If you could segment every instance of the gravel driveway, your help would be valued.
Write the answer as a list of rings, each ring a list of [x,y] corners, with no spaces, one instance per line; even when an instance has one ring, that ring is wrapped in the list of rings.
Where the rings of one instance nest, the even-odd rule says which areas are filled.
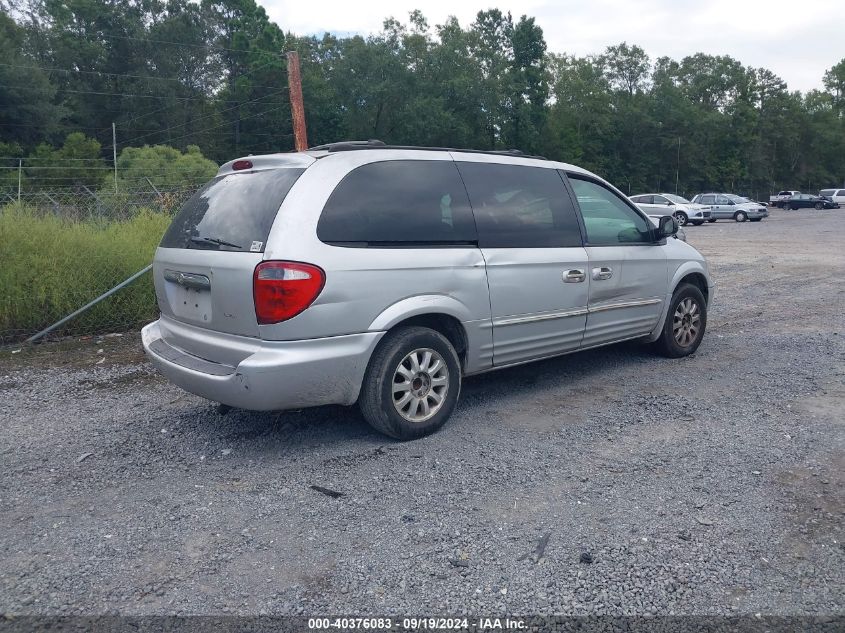
[[[845,614],[845,424],[845,260],[843,211],[775,211],[763,223],[722,222],[687,228],[688,240],[709,257],[717,288],[704,343],[693,357],[667,361],[636,345],[624,344],[467,379],[457,413],[440,433],[416,442],[394,443],[370,430],[355,410],[334,407],[275,414],[234,411],[221,416],[211,404],[171,386],[155,375],[138,350],[137,335],[52,348],[53,354],[3,354],[0,363],[0,613],[119,614],[455,614],[459,613],[668,614]]]

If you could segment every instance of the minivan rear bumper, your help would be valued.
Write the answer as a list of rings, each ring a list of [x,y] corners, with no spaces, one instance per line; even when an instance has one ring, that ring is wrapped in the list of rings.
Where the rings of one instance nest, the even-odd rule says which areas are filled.
[[[349,405],[356,403],[370,355],[385,332],[372,332],[342,336],[294,341],[263,341],[245,338],[256,350],[235,366],[212,362],[190,354],[168,343],[162,336],[160,322],[156,321],[142,329],[142,341],[145,352],[154,366],[172,382],[193,394],[234,407],[251,410],[280,410],[332,404]]]

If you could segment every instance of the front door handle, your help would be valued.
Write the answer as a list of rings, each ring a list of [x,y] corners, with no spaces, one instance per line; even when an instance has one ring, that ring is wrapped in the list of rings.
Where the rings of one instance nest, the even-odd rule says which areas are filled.
[[[610,279],[613,275],[612,268],[608,267],[597,267],[592,269],[592,278],[595,280],[605,280]]]
[[[563,281],[566,283],[579,283],[585,281],[586,275],[585,271],[581,269],[574,269],[563,272]]]

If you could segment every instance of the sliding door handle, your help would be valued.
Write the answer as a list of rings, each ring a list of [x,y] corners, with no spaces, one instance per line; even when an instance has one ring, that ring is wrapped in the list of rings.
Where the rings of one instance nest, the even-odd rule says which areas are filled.
[[[566,283],[579,283],[585,281],[586,275],[585,271],[581,269],[574,269],[563,272],[563,281]]]

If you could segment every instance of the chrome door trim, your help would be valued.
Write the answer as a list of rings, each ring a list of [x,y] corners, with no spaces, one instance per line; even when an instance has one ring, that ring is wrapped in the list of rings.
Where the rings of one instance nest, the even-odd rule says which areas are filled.
[[[493,320],[493,326],[502,326],[511,325],[555,319],[584,315],[588,313],[588,308],[577,308],[579,309],[568,310],[514,317],[509,317]]]
[[[628,301],[602,305],[588,308],[589,313],[594,313],[608,310],[629,308],[657,304],[662,303],[663,299],[655,298],[653,299],[646,299],[642,300]]]
[[[163,274],[164,279],[177,284],[183,287],[199,290],[209,290],[211,287],[210,279],[205,275],[166,269]]]
[[[586,280],[586,272],[582,269],[571,269],[563,272],[562,277],[564,283],[580,283]]]
[[[643,339],[649,335],[637,334],[639,335],[629,336],[592,345],[535,357],[528,359],[511,362],[496,366],[496,365],[479,370],[462,374],[465,376],[471,376],[488,373],[502,369],[512,368],[518,366],[527,364],[542,360],[570,355],[583,351],[607,346],[631,340]]]

